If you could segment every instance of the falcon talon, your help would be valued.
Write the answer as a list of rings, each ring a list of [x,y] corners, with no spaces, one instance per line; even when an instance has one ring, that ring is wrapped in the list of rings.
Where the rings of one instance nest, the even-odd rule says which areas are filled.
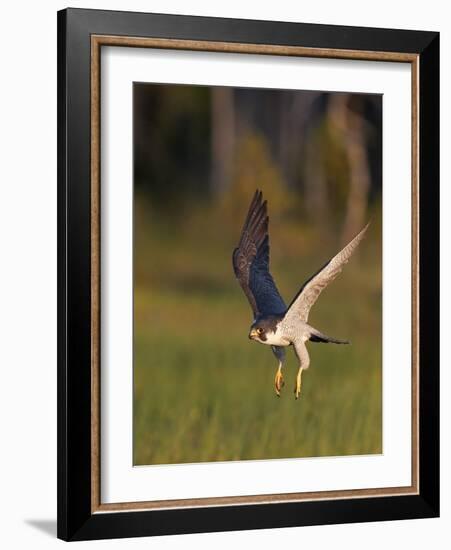
[[[244,224],[238,246],[233,253],[233,266],[235,275],[253,310],[254,318],[249,334],[249,339],[271,346],[272,351],[279,363],[275,379],[276,395],[280,397],[280,390],[283,386],[282,368],[285,360],[285,347],[292,345],[299,362],[299,369],[296,381],[295,396],[297,400],[300,395],[302,370],[309,368],[310,360],[306,345],[307,341],[323,343],[348,344],[349,342],[327,336],[307,323],[310,310],[323,290],[337,277],[363,238],[368,228],[368,224],[336,255],[332,258],[315,274],[307,280],[287,308],[278,290],[269,269],[269,219],[267,211],[267,202],[263,200],[261,191],[257,190],[251,202]]]
[[[278,369],[276,373],[275,380],[274,385],[275,383],[275,390],[277,395],[280,395],[280,391],[284,385],[284,382],[283,377],[281,371],[282,367],[282,363],[280,363]]]

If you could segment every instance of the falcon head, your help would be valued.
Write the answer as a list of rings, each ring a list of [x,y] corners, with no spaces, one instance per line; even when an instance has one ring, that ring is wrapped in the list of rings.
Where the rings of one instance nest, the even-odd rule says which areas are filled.
[[[249,335],[249,339],[268,344],[270,343],[273,344],[272,340],[273,340],[277,331],[277,326],[282,317],[275,316],[271,315],[266,317],[255,320],[250,329]]]
[[[249,339],[264,342],[268,339],[266,334],[267,330],[264,326],[258,325],[254,323],[251,327],[249,335]]]

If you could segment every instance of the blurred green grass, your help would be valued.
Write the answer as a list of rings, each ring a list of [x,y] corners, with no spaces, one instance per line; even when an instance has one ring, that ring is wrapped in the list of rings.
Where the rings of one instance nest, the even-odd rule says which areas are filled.
[[[274,395],[273,382],[277,363],[269,347],[249,341],[247,337],[251,319],[251,310],[233,274],[230,255],[238,239],[246,205],[231,210],[223,205],[185,205],[183,215],[172,218],[158,215],[139,195],[135,200],[134,391],[134,461],[135,465],[215,461],[369,454],[382,452],[381,372],[381,268],[380,211],[372,212],[373,223],[361,248],[339,277],[322,295],[312,310],[309,322],[327,334],[352,341],[350,347],[309,343],[311,366],[304,374],[301,398],[295,402],[293,392],[298,363],[290,347],[284,372],[286,384],[279,399]],[[271,270],[287,304],[305,280],[339,250],[340,244],[335,236],[320,234],[288,212],[283,214],[270,206],[271,234]]]

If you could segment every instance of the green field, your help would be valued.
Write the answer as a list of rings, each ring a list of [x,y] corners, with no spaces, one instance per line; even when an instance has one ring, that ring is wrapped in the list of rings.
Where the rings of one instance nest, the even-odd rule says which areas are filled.
[[[329,288],[325,290],[312,310],[309,322],[328,335],[351,340],[350,347],[309,343],[311,368],[304,373],[301,398],[296,402],[293,392],[297,363],[292,349],[288,348],[284,386],[280,399],[274,393],[273,382],[277,363],[268,347],[247,340],[252,312],[232,272],[231,254],[240,232],[244,211],[206,207],[188,208],[177,220],[160,217],[138,198],[135,209],[134,416],[134,465],[192,462],[382,453],[381,249],[379,217],[373,213],[373,223],[359,251]],[[270,203],[272,271],[281,292],[288,304],[306,278],[340,248],[336,235],[318,235],[312,228],[289,216],[278,218]]]

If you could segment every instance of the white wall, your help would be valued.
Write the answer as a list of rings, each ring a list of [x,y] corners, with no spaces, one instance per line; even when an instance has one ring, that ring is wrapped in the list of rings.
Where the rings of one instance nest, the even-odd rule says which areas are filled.
[[[2,8],[0,111],[0,267],[0,366],[2,377],[0,392],[1,451],[0,456],[0,538],[2,547],[12,549],[21,547],[50,548],[62,543],[55,539],[56,495],[56,10],[67,6],[64,2],[49,0],[45,3],[29,2],[5,3]],[[71,7],[84,7],[322,23],[434,30],[442,32],[442,107],[442,281],[451,281],[450,251],[451,217],[445,208],[450,202],[450,161],[450,111],[451,21],[447,14],[446,3],[439,0],[400,2],[381,0],[374,2],[326,0],[302,3],[285,0],[275,2],[249,1],[219,3],[206,0],[178,0],[72,2]],[[440,549],[451,534],[450,459],[450,401],[446,389],[450,387],[450,354],[445,339],[449,339],[450,323],[449,311],[443,311],[442,318],[442,448],[442,519],[354,525],[345,525],[234,533],[180,536],[96,543],[115,547],[143,547],[151,542],[154,548],[230,548],[278,546],[323,548],[330,545],[351,549],[407,546],[411,549],[424,549],[428,544]],[[449,285],[442,284],[441,300],[444,310],[451,307]]]

